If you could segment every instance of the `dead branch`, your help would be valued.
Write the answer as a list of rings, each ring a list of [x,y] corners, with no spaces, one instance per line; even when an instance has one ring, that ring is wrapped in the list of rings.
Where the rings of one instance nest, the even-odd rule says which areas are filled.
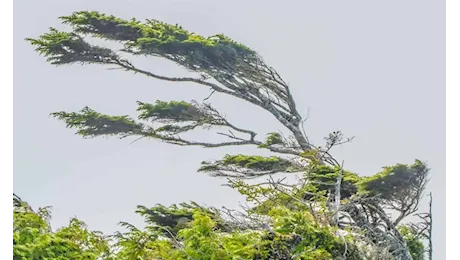
[[[342,161],[341,169],[340,170],[337,179],[335,187],[335,204],[334,215],[333,219],[336,225],[338,225],[338,216],[340,208],[341,190],[341,186],[343,171],[343,167],[344,161]]]

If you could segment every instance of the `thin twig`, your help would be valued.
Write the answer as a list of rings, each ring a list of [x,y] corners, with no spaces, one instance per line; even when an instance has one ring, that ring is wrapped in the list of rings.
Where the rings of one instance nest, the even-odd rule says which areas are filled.
[[[207,100],[214,94],[216,90],[213,89],[211,93],[204,99],[203,98],[203,102]]]
[[[145,136],[142,136],[138,138],[129,143],[130,145],[141,139],[145,138]]]

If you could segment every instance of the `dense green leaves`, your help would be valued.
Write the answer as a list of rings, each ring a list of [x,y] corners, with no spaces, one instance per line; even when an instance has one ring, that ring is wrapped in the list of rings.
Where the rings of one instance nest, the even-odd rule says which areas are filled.
[[[222,161],[222,164],[227,165],[233,165],[250,169],[265,171],[275,169],[286,169],[292,165],[290,161],[274,156],[270,157],[254,156],[248,156],[240,154],[238,155],[226,155]]]
[[[86,137],[118,135],[126,136],[133,135],[141,135],[162,139],[161,133],[175,134],[191,130],[195,128],[206,124],[223,125],[223,121],[216,114],[212,114],[213,111],[192,103],[173,101],[168,102],[158,101],[154,104],[138,102],[139,119],[153,122],[168,123],[155,129],[151,126],[140,123],[127,116],[112,116],[102,114],[88,107],[83,108],[80,112],[74,112],[70,113],[64,112],[57,112],[50,114],[54,117],[65,122],[68,128],[73,128],[77,129],[77,134]],[[194,122],[191,124],[179,124],[188,122],[190,121]]]
[[[365,194],[370,197],[375,195],[380,200],[385,207],[398,211],[400,215],[394,222],[395,225],[399,224],[403,218],[417,211],[426,186],[429,180],[428,177],[429,170],[425,164],[419,160],[416,160],[412,165],[400,164],[389,167],[384,167],[383,171],[372,176],[364,178],[359,184],[361,193]]]
[[[279,145],[284,143],[280,134],[278,133],[268,133],[264,143],[259,146],[260,147],[267,147],[273,145]]]
[[[28,39],[32,45],[34,45],[39,53],[47,57],[47,61],[52,64],[59,65],[75,63],[91,63],[116,64],[120,60],[119,56],[113,51],[109,49],[92,45],[86,42],[82,37],[75,33],[61,32],[54,28],[50,28],[50,32],[42,35],[36,39]]]
[[[311,185],[315,187],[319,191],[329,191],[334,194],[335,192],[335,187],[340,169],[339,167],[333,167],[322,165],[318,166],[310,173],[306,177]],[[357,184],[361,178],[357,175],[353,173],[347,171],[343,171],[343,175],[342,180],[340,192],[341,198],[342,199],[348,198],[357,193],[358,189]]]
[[[280,172],[297,172],[303,169],[302,165],[294,161],[275,156],[267,157],[252,155],[251,156],[239,154],[240,155],[226,155],[223,159],[212,162],[202,162],[202,165],[198,171],[209,172],[216,176],[222,176],[244,178],[254,178],[269,174]]]
[[[265,259],[342,259],[361,260],[374,251],[376,246],[363,244],[360,237],[349,230],[330,225],[327,219],[328,210],[317,196],[324,196],[337,175],[337,169],[319,165],[310,176],[305,186],[299,189],[287,190],[280,189],[276,186],[248,185],[241,180],[234,182],[231,186],[247,197],[248,201],[255,203],[255,207],[247,211],[248,215],[242,218],[230,214],[226,218],[220,210],[201,206],[195,203],[167,206],[159,205],[149,208],[139,205],[137,213],[144,217],[146,225],[145,229],[141,230],[128,223],[120,223],[127,231],[123,233],[118,233],[110,240],[98,232],[89,231],[83,222],[73,218],[69,225],[53,232],[49,225],[50,212],[48,208],[40,209],[36,212],[18,198],[14,198],[13,247],[14,259],[105,259],[109,260],[138,259]],[[401,225],[399,231],[413,259],[423,260],[425,249],[415,230]],[[240,165],[247,168],[263,168],[260,163],[280,163],[279,160],[238,155],[225,157],[222,163]],[[363,181],[357,175],[344,171],[342,194],[347,198],[357,193],[357,186]],[[305,194],[315,195],[305,201]],[[370,178],[382,178],[380,173]],[[412,168],[422,170],[416,163]],[[397,165],[392,170],[403,166]]]
[[[87,107],[86,107],[78,113],[73,112],[73,113],[60,112],[52,113],[53,116],[65,122],[68,128],[76,128],[79,135],[86,137],[91,137],[111,135],[130,135],[141,132],[143,127],[127,116],[110,116],[101,114]]]
[[[72,219],[68,226],[62,228],[53,233],[48,223],[50,216],[49,209],[43,208],[35,212],[25,203],[21,201],[20,205],[16,203],[13,210],[13,260],[41,260],[45,259],[56,260],[95,260],[109,255],[109,244],[106,238],[98,232],[89,231],[86,227],[84,223],[76,219]]]
[[[274,207],[269,214],[273,219],[274,225],[274,233],[261,230],[231,228],[218,216],[215,209],[206,208],[193,203],[180,206],[173,205],[169,207],[158,205],[152,208],[140,207],[137,212],[146,218],[146,228],[141,230],[127,223],[120,223],[128,231],[116,234],[113,238],[113,245],[111,249],[108,238],[97,232],[88,231],[84,223],[75,218],[66,226],[55,232],[51,231],[46,219],[31,211],[15,208],[14,214],[13,250],[15,259],[111,259],[115,260],[128,259],[237,259],[283,259],[297,254],[297,259],[332,259],[336,256],[345,255],[350,259],[359,259],[355,247],[350,244],[346,250],[344,240],[334,235],[334,230],[327,227],[322,227],[315,223],[311,214],[301,211],[294,212],[282,207]]]
[[[350,244],[349,248],[345,248],[345,243],[349,242],[347,238],[338,236],[335,232],[334,228],[319,225],[314,220],[314,216],[307,211],[291,211],[283,207],[273,207],[269,214],[274,218],[274,229],[281,234],[286,235],[294,236],[298,239],[296,240],[293,249],[295,255],[298,255],[302,259],[337,259],[338,256],[346,256],[346,259],[361,259],[354,245]]]
[[[201,206],[194,202],[190,203],[182,203],[179,205],[173,205],[166,207],[163,205],[159,205],[149,208],[142,206],[138,206],[137,213],[144,217],[146,222],[153,226],[161,227],[160,233],[164,231],[170,233],[177,234],[178,231],[186,227],[193,219],[193,214],[198,211],[210,217],[216,224],[219,229],[228,231],[230,229],[220,215],[218,210],[213,208],[208,208]]]
[[[196,121],[200,119],[204,116],[199,109],[191,104],[186,102],[182,102],[172,101],[171,102],[157,101],[155,105],[150,104],[146,103],[138,102],[139,106],[137,110],[141,112],[138,119],[149,120],[160,120],[183,121]]]
[[[390,167],[384,167],[383,171],[377,174],[364,179],[360,184],[362,190],[372,195],[378,195],[382,198],[390,200],[397,199],[401,196],[405,196],[407,192],[416,188],[426,185],[428,170],[425,164],[418,160],[417,159],[413,165],[398,164]]]
[[[158,56],[176,61],[190,69],[195,70],[224,68],[230,65],[237,59],[249,58],[256,54],[245,46],[236,42],[221,34],[208,37],[204,37],[187,31],[176,25],[171,25],[163,22],[151,20],[141,22],[134,20],[125,20],[109,15],[97,12],[80,11],[68,16],[59,17],[63,22],[73,27],[74,33],[61,32],[51,28],[49,33],[43,35],[36,39],[28,39],[31,43],[37,47],[37,51],[47,56],[53,64],[61,64],[78,62],[118,63],[119,57],[108,49],[91,46],[83,41],[81,35],[88,35],[100,38],[124,43],[125,51],[136,54],[146,54]]]
[[[403,235],[413,259],[414,260],[424,260],[425,258],[425,250],[424,246],[422,242],[418,236],[416,230],[413,229],[403,225],[399,227],[399,229],[402,235]]]

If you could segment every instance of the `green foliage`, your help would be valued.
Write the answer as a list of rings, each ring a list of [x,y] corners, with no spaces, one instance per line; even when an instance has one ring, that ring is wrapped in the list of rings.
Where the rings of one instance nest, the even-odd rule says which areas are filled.
[[[48,223],[50,215],[49,209],[45,208],[40,209],[36,212],[32,211],[26,203],[21,203],[21,205],[16,204],[13,210],[13,260],[43,260],[41,259],[60,260],[89,260],[107,256],[109,252],[109,245],[106,239],[101,233],[88,230],[83,222],[73,219],[70,221],[69,225],[60,229],[53,233]]]
[[[50,28],[50,32],[42,35],[35,39],[27,39],[32,45],[36,47],[36,51],[47,58],[47,61],[55,65],[59,65],[75,63],[91,63],[116,64],[119,60],[119,56],[110,49],[91,45],[84,41],[84,38],[75,33],[61,32],[54,28]]]
[[[179,133],[191,130],[201,125],[210,124],[218,125],[223,123],[220,119],[215,117],[208,111],[196,105],[182,101],[173,101],[167,102],[159,100],[154,104],[139,102],[137,111],[140,111],[139,119],[159,122],[164,123],[170,123],[154,129],[137,122],[127,116],[112,116],[102,114],[88,107],[86,107],[77,113],[57,112],[50,114],[54,117],[65,122],[68,128],[73,128],[77,129],[76,134],[86,137],[108,136],[115,135],[127,136],[130,135],[141,135],[155,138],[166,139],[168,137],[158,133]],[[183,123],[188,121],[194,121],[193,124],[178,125],[174,123]]]
[[[218,230],[216,230],[216,224],[209,216],[201,214],[198,211],[193,218],[194,219],[189,228],[184,229],[179,232],[179,238],[184,239],[184,250],[186,251],[187,255],[194,259],[201,259],[205,260],[218,259],[253,259],[256,251],[255,247],[260,240],[260,235],[255,232],[246,233],[237,231],[227,235],[222,233]]]
[[[335,230],[329,227],[319,225],[314,221],[314,217],[307,211],[299,211],[293,212],[284,207],[274,207],[269,214],[274,218],[274,227],[275,231],[283,235],[295,236],[298,239],[292,248],[293,252],[291,253],[299,256],[299,259],[337,259],[338,256],[346,255],[348,259],[361,259],[356,248],[351,247],[346,249],[345,244],[345,238],[342,239],[334,234]]]
[[[152,226],[161,227],[161,232],[165,231],[169,233],[176,234],[192,222],[195,212],[199,212],[211,218],[216,224],[219,229],[224,230],[228,230],[229,228],[220,216],[219,212],[216,209],[203,207],[194,202],[190,204],[186,203],[182,203],[179,205],[174,204],[168,207],[159,204],[153,207],[149,208],[142,206],[138,206],[137,213],[144,217],[146,223]]]
[[[124,224],[131,230],[124,234],[120,234],[119,238],[117,259],[185,259],[252,259],[256,250],[255,246],[261,239],[261,235],[256,232],[243,232],[236,230],[231,233],[223,233],[218,227],[220,226],[213,220],[211,216],[200,210],[195,210],[189,223],[176,234],[168,233],[163,234],[162,240],[152,230],[158,230],[159,224],[152,226],[150,222],[145,231],[141,231],[127,224]],[[180,240],[181,246],[177,245]]]
[[[77,62],[86,62],[90,61],[99,62],[116,63],[118,58],[114,53],[102,48],[94,47],[84,43],[79,35],[90,35],[95,37],[124,43],[125,51],[135,54],[146,54],[158,56],[177,61],[181,61],[182,65],[194,70],[226,67],[237,59],[248,59],[256,54],[247,47],[232,40],[221,34],[209,37],[205,37],[186,31],[180,26],[153,20],[148,20],[144,23],[134,20],[124,20],[111,15],[95,12],[80,11],[68,16],[59,17],[63,22],[73,27],[75,33],[64,33],[51,28],[50,32],[41,36],[37,39],[27,39],[37,47],[37,51],[46,56],[55,64],[61,64]]]
[[[271,210],[272,209],[280,206],[284,206],[288,209],[298,211],[309,211],[305,204],[300,203],[296,200],[295,200],[290,196],[298,197],[294,194],[289,196],[288,194],[281,193],[276,191],[272,189],[268,189],[268,193],[267,191],[263,193],[263,196],[255,206],[249,211],[256,214],[264,215],[268,215]],[[257,194],[256,192],[252,194]]]
[[[380,198],[390,200],[397,200],[407,195],[410,191],[414,189],[418,190],[420,187],[424,187],[427,181],[426,177],[428,173],[428,169],[424,163],[419,160],[416,160],[413,165],[399,164],[389,167],[384,167],[383,171],[372,176],[364,178],[359,184],[360,192],[372,196],[379,195]]]
[[[285,259],[297,254],[297,259],[332,259],[336,256],[347,254],[347,259],[359,259],[353,245],[349,244],[345,251],[345,240],[334,235],[334,229],[320,226],[313,221],[312,215],[305,211],[292,211],[284,207],[275,207],[271,209],[268,215],[273,218],[274,226],[274,233],[249,229],[243,230],[237,228],[233,229],[224,224],[224,220],[218,217],[214,209],[206,208],[193,203],[167,207],[160,205],[151,208],[141,207],[136,211],[145,218],[147,226],[145,230],[141,230],[127,223],[120,224],[128,230],[124,233],[117,233],[113,238],[115,242],[111,249],[108,239],[98,232],[92,232],[87,229],[84,223],[75,218],[71,220],[70,224],[52,233],[46,219],[36,213],[22,208],[14,210],[13,250],[15,259],[104,259],[108,260],[137,259],[224,259]]]
[[[245,168],[250,169],[259,170],[263,171],[275,169],[286,169],[293,164],[289,162],[290,161],[274,156],[270,157],[254,156],[249,156],[240,154],[238,155],[226,155],[222,161],[223,165],[234,165]]]
[[[221,162],[224,165],[232,165],[254,170],[260,171],[277,170],[286,170],[290,167],[293,166],[292,162],[282,158],[276,156],[266,157],[255,155],[245,155],[239,154],[237,155],[226,155]]]
[[[306,177],[309,181],[311,185],[315,187],[319,191],[326,191],[330,190],[333,194],[335,191],[335,187],[340,170],[340,167],[332,167],[324,165],[319,165],[310,173]],[[341,192],[341,199],[345,199],[350,197],[358,192],[357,183],[362,179],[357,175],[347,171],[343,171],[342,175]]]
[[[267,134],[267,136],[264,143],[258,146],[262,148],[267,147],[272,145],[283,144],[283,140],[282,139],[281,134],[274,132],[275,133],[271,133]]]
[[[234,176],[239,176],[242,178],[247,178],[258,177],[266,174],[280,172],[293,172],[302,170],[302,166],[292,161],[276,156],[266,157],[254,155],[244,155],[240,154],[238,155],[227,155],[221,160],[210,162],[203,161],[199,171],[212,173],[216,176],[225,176],[229,177]],[[227,174],[221,172],[226,172],[235,173],[235,175]]]
[[[138,124],[127,116],[110,116],[101,114],[87,107],[86,107],[78,113],[72,112],[73,113],[60,112],[52,113],[51,115],[56,118],[65,122],[68,128],[77,128],[77,134],[86,137],[94,137],[104,135],[126,135],[133,134],[142,130],[142,125]]]
[[[424,260],[425,258],[425,249],[423,244],[421,240],[416,236],[416,232],[412,229],[407,226],[403,225],[398,228],[401,234],[404,238],[408,247],[413,260]]]
[[[196,121],[200,119],[203,115],[198,108],[189,103],[182,101],[181,102],[175,101],[166,102],[158,100],[155,105],[146,103],[138,102],[139,107],[138,107],[137,111],[141,111],[141,114],[139,115],[139,119],[146,120],[150,120],[155,121],[155,120],[178,121]]]
[[[173,250],[173,247],[168,240],[159,241],[159,234],[155,231],[148,229],[144,230],[140,230],[128,223],[123,222],[119,224],[129,230],[124,233],[117,232],[114,237],[116,242],[114,246],[117,253],[111,257],[117,260],[127,259],[131,260],[144,259],[155,259],[156,256],[167,254]],[[172,258],[163,258],[167,260]]]
[[[303,203],[306,192],[317,192],[317,196],[323,196],[325,195],[313,189],[316,189],[310,185],[305,186],[300,189],[295,189],[288,193],[283,193],[268,185],[257,185],[259,184],[252,185],[248,184],[241,180],[230,183],[232,188],[237,190],[241,195],[245,196],[247,202],[256,204],[248,210],[251,213],[259,215],[269,215],[271,209],[282,206],[292,211],[310,211],[310,208]],[[314,198],[318,201],[318,198]]]
[[[200,171],[213,172],[215,176],[229,177],[230,185],[255,205],[239,218],[231,215],[223,217],[222,211],[201,206],[195,203],[167,206],[159,205],[149,208],[140,205],[136,212],[145,218],[146,228],[141,230],[128,223],[121,223],[127,232],[114,234],[112,241],[98,232],[89,231],[81,220],[72,219],[69,225],[53,232],[49,224],[50,212],[46,207],[35,212],[18,198],[14,198],[13,223],[13,259],[99,259],[110,260],[171,259],[219,260],[254,259],[342,259],[361,260],[362,250],[381,246],[375,252],[391,251],[395,259],[411,259],[423,259],[423,246],[412,230],[402,226],[399,233],[393,228],[404,217],[416,211],[427,180],[428,168],[418,160],[411,166],[400,164],[390,167],[373,176],[362,178],[351,172],[343,171],[339,202],[329,204],[341,168],[328,152],[333,146],[345,142],[341,131],[334,132],[326,138],[326,149],[312,145],[301,129],[302,121],[287,83],[253,51],[221,34],[207,37],[186,31],[180,26],[153,20],[141,22],[134,19],[126,20],[98,12],[81,11],[60,18],[64,24],[70,25],[72,32],[62,32],[53,28],[35,39],[27,39],[48,62],[57,65],[77,63],[98,63],[145,75],[156,79],[177,82],[191,82],[248,102],[268,111],[292,133],[289,139],[283,139],[280,133],[270,132],[263,142],[255,139],[257,133],[233,125],[207,103],[200,104],[181,101],[158,101],[154,104],[138,102],[138,119],[149,122],[139,123],[126,116],[108,116],[86,107],[78,113],[56,112],[51,115],[66,123],[67,127],[76,129],[78,134],[85,137],[108,136],[114,135],[123,137],[134,135],[160,139],[171,144],[210,147],[241,145],[254,145],[277,153],[294,155],[298,159],[308,162],[308,166],[277,156],[266,157],[255,155],[226,155],[223,159],[212,162],[203,162]],[[89,44],[83,39],[88,36],[117,42],[123,45],[122,51],[135,55],[147,55],[167,59],[191,71],[200,73],[200,77],[166,77],[137,68],[113,50]],[[229,133],[218,133],[229,138],[230,142],[212,143],[184,140],[179,134],[200,127],[210,128],[211,126],[226,127]],[[280,172],[306,171],[298,185],[285,185],[273,182],[250,185],[240,180]],[[389,205],[402,213],[394,223],[379,209]],[[352,220],[345,229],[337,221],[338,210],[349,215]],[[407,248],[401,247],[401,233],[407,244]],[[366,195],[380,198],[370,200]]]

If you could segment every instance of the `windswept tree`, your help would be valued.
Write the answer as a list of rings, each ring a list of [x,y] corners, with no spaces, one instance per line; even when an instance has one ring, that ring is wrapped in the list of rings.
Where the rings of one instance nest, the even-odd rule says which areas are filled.
[[[128,232],[115,235],[115,259],[424,259],[419,253],[420,239],[400,225],[406,218],[417,211],[427,182],[429,170],[425,164],[417,159],[413,165],[397,164],[369,177],[361,177],[347,169],[330,154],[334,146],[352,141],[339,131],[328,134],[324,144],[314,144],[303,129],[304,120],[298,110],[289,86],[277,71],[266,63],[258,53],[222,34],[206,37],[188,31],[181,27],[154,20],[139,21],[135,19],[127,20],[97,12],[80,11],[60,18],[63,23],[70,26],[71,31],[60,31],[53,28],[36,38],[27,39],[52,65],[84,64],[98,64],[145,76],[157,80],[192,84],[209,89],[211,95],[202,102],[174,100],[138,101],[137,118],[121,115],[107,115],[86,107],[77,112],[53,112],[53,116],[75,130],[78,135],[89,138],[105,136],[132,137],[157,140],[180,146],[199,146],[207,148],[234,146],[253,146],[275,153],[270,157],[242,154],[229,154],[224,157],[202,162],[199,170],[228,180],[228,185],[242,193],[253,206],[242,211],[209,209],[194,203],[168,207],[158,205],[152,208],[140,207],[137,212],[144,216],[148,225],[145,231],[123,222]],[[282,132],[272,131],[262,137],[248,127],[234,124],[211,104],[213,94],[225,95],[232,99],[240,99],[260,108],[273,115],[286,131]],[[145,70],[129,60],[127,56],[146,56],[165,59],[195,74],[184,78],[179,75],[172,77]],[[185,138],[186,134],[193,131],[213,131],[225,139],[214,143]],[[273,173],[297,173],[301,177],[298,183],[286,183],[283,179],[274,180]],[[121,44],[120,49],[102,47],[87,42],[92,37]],[[269,180],[250,185],[246,180],[262,177]],[[399,213],[395,218],[389,215],[388,210]]]

